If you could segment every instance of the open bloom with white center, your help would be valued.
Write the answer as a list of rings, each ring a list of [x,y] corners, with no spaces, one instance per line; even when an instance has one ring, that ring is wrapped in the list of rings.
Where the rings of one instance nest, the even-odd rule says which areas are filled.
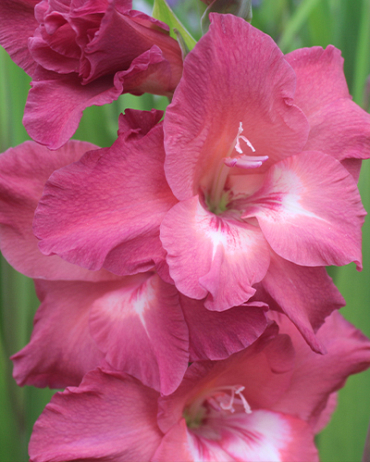
[[[115,369],[129,373],[146,385],[167,394],[173,392],[181,382],[189,361],[223,359],[253,343],[263,333],[268,321],[265,314],[267,305],[254,300],[246,306],[233,308],[224,313],[213,313],[205,308],[202,301],[192,300],[178,292],[175,286],[161,279],[149,263],[148,270],[128,276],[118,276],[105,270],[91,271],[65,261],[58,256],[44,256],[38,249],[38,242],[32,232],[33,215],[48,177],[56,170],[77,161],[88,151],[92,157],[98,157],[102,150],[89,143],[71,141],[57,151],[51,151],[33,142],[26,142],[0,155],[0,248],[5,258],[19,271],[34,279],[41,305],[36,314],[31,341],[19,352],[12,357],[14,364],[14,377],[19,385],[49,386],[59,388],[79,385],[84,374],[105,362]],[[150,119],[153,114],[128,111],[126,122],[134,132],[140,129],[135,123],[135,114],[143,121],[147,115]],[[152,245],[157,241],[160,247],[159,237],[153,236]],[[147,232],[145,239],[150,241],[149,237]]]
[[[216,461],[263,462],[313,462],[318,460],[313,436],[325,426],[335,406],[335,391],[342,387],[347,377],[370,366],[370,342],[336,312],[327,319],[318,334],[328,352],[325,356],[313,353],[291,322],[284,316],[279,316],[278,321],[282,335],[277,335],[276,325],[272,325],[253,345],[223,361],[216,362],[208,361],[191,364],[179,388],[171,395],[164,397],[127,375],[100,369],[88,373],[78,388],[70,388],[55,395],[36,423],[30,443],[30,461],[35,462],[63,462],[77,460],[128,462],[135,460],[157,462],[212,462]]]
[[[261,283],[270,295],[277,292],[276,285],[294,286],[296,282],[295,274],[311,267],[310,277],[319,279],[319,268],[325,265],[343,265],[353,261],[361,268],[361,228],[364,214],[356,184],[360,159],[370,155],[370,117],[350,100],[343,73],[340,52],[333,47],[298,50],[287,56],[283,55],[271,38],[239,18],[229,15],[213,15],[210,29],[185,60],[183,76],[167,111],[164,123],[166,159],[165,164],[166,179],[178,201],[166,215],[161,225],[161,241],[166,251],[170,274],[180,291],[190,297],[206,300],[207,309],[223,310],[247,300],[255,293],[256,283]],[[281,273],[272,283],[271,273]],[[281,296],[280,304],[288,305]]]
[[[116,274],[126,275],[155,268],[159,274],[187,297],[204,301],[209,310],[222,311],[240,305],[255,297],[285,312],[299,328],[314,349],[321,351],[314,334],[327,315],[345,303],[325,271],[325,265],[342,265],[354,261],[361,267],[361,228],[364,213],[356,184],[361,158],[370,156],[370,117],[350,100],[344,77],[339,52],[334,47],[299,50],[285,57],[270,38],[241,19],[230,15],[213,15],[211,28],[185,59],[183,75],[162,123],[157,123],[162,114],[130,111],[120,118],[119,138],[111,147],[87,154],[78,162],[57,171],[49,178],[35,214],[34,227],[41,251],[47,255],[56,254],[68,261],[93,270],[104,268]],[[334,106],[341,116],[329,118]]]

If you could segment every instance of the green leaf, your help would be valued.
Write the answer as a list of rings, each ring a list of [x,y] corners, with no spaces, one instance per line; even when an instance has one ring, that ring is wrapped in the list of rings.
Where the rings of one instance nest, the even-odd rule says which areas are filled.
[[[291,45],[293,41],[294,36],[300,32],[302,25],[306,23],[311,12],[319,3],[319,0],[302,0],[298,5],[285,28],[281,37],[278,44],[281,50],[285,53],[292,50]]]
[[[192,50],[196,43],[195,39],[191,35],[179,20],[166,2],[165,0],[155,0],[154,3],[152,15],[155,18],[167,24],[170,28],[170,34],[175,40],[179,39],[174,31],[175,28],[181,36],[188,50]]]

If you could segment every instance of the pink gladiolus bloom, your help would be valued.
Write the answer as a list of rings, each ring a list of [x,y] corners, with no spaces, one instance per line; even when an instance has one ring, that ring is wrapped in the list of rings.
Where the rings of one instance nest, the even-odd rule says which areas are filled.
[[[24,68],[33,77],[32,86],[25,109],[24,124],[31,137],[53,149],[59,148],[72,136],[86,107],[111,103],[123,93],[129,92],[138,95],[147,92],[163,95],[172,95],[182,73],[182,56],[177,42],[169,36],[169,29],[167,25],[131,8],[131,0],[64,0],[60,2],[52,0],[3,0],[0,5],[0,42],[17,64]]]
[[[166,157],[165,164],[166,180],[179,203],[175,204],[162,221],[160,238],[167,254],[170,275],[181,292],[192,298],[204,299],[207,308],[220,311],[247,300],[255,293],[257,282],[273,299],[280,290],[280,304],[289,316],[290,301],[283,293],[283,286],[294,287],[298,279],[295,275],[307,268],[306,279],[319,280],[318,271],[327,265],[343,265],[354,261],[361,270],[361,228],[365,214],[356,185],[360,159],[370,156],[370,116],[351,101],[345,81],[339,51],[333,47],[298,50],[285,57],[270,38],[241,19],[230,15],[212,15],[212,22],[209,33],[202,38],[185,60],[183,76],[167,111],[164,123]],[[310,336],[307,324],[296,318],[295,322]]]
[[[189,299],[178,292],[174,285],[164,282],[153,270],[126,277],[117,276],[105,270],[90,271],[62,260],[59,256],[46,257],[38,250],[36,237],[32,234],[32,219],[46,181],[55,170],[79,160],[88,150],[93,157],[102,152],[88,142],[71,141],[54,153],[32,142],[27,142],[2,154],[0,160],[0,247],[7,260],[19,271],[34,279],[38,296],[42,303],[36,315],[34,328],[30,343],[13,357],[15,378],[19,385],[49,386],[59,388],[79,384],[84,374],[105,362],[115,369],[129,373],[145,384],[166,394],[176,389],[183,377],[189,361],[208,359],[223,359],[253,343],[263,332],[267,324],[266,304],[256,301],[249,303],[247,307],[236,307],[225,313],[213,313],[205,309],[201,301]],[[127,136],[138,136],[139,127],[135,125],[135,114],[144,121],[158,114],[154,113],[140,113],[133,111],[131,122],[127,117]],[[145,131],[143,122],[140,131]],[[214,343],[213,336],[219,340]]]
[[[180,387],[171,395],[164,397],[127,375],[100,369],[88,373],[79,388],[68,388],[62,393],[57,393],[35,424],[29,447],[31,462],[63,462],[77,460],[91,460],[123,462],[134,460],[172,462],[234,461],[245,462],[297,462],[318,461],[317,451],[314,445],[314,435],[326,425],[335,406],[335,392],[342,387],[348,376],[363,370],[370,366],[370,341],[337,313],[327,319],[318,335],[328,351],[327,355],[318,355],[312,352],[290,321],[282,315],[278,321],[282,333],[278,335],[273,325],[253,345],[226,360],[217,362],[205,361],[190,366]]]
[[[314,334],[327,315],[345,303],[322,266],[311,266],[311,244],[303,234],[298,251],[306,257],[306,265],[299,265],[269,246],[264,233],[268,234],[270,224],[261,231],[254,218],[243,218],[239,210],[229,210],[219,214],[208,211],[206,201],[198,204],[198,195],[187,201],[179,201],[169,186],[164,169],[166,158],[163,141],[163,124],[158,122],[163,113],[156,111],[149,112],[127,111],[120,118],[119,137],[112,147],[86,153],[79,161],[56,171],[50,176],[35,214],[34,229],[36,236],[41,239],[38,247],[46,255],[56,254],[70,262],[94,271],[104,268],[118,275],[130,275],[155,269],[166,282],[175,282],[178,289],[188,297],[201,300],[206,297],[207,307],[215,311],[242,305],[249,299],[266,303],[273,309],[285,312],[299,328],[307,340],[316,351],[323,351]],[[330,167],[323,169],[320,183],[314,182],[309,202],[325,210],[323,220],[314,220],[313,211],[308,217],[313,223],[312,237],[315,241],[312,247],[314,253],[316,240],[323,239],[330,230],[320,224],[332,221],[339,234],[347,229],[355,234],[353,238],[360,259],[359,240],[363,212],[354,178],[337,161],[324,154],[319,154]],[[256,175],[233,175],[232,180],[243,186],[246,178],[252,188],[265,181],[273,189],[271,168],[277,170],[273,164],[269,171]],[[277,210],[274,226],[278,232],[290,215]],[[282,193],[288,198],[296,193],[288,181]],[[346,209],[346,215],[335,217],[333,213],[340,205]],[[236,145],[241,150],[243,133],[238,127]],[[200,228],[194,228],[194,208],[186,209],[191,202],[199,213],[195,221]],[[285,174],[296,174],[287,161],[283,169]],[[224,225],[220,231],[207,228],[218,221]],[[232,202],[240,207],[249,206],[247,199]],[[289,240],[280,234],[285,247],[290,241],[297,246],[293,238]],[[177,159],[180,165],[185,161],[179,148]],[[221,230],[231,229],[234,233],[230,239]],[[337,188],[343,189],[342,198],[337,198]],[[178,174],[189,178],[184,167]],[[177,137],[183,132],[181,127],[177,127]],[[294,112],[305,118],[299,109]],[[169,250],[167,256],[161,243]],[[225,171],[237,169],[225,166]],[[315,204],[320,194],[320,203]],[[171,158],[171,151],[166,155]]]

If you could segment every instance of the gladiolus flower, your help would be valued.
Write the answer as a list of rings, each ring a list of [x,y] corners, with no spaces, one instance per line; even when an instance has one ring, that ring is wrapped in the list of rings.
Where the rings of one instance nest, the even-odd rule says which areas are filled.
[[[118,462],[135,460],[172,462],[227,461],[254,462],[317,461],[318,457],[313,436],[325,426],[334,408],[335,393],[349,376],[370,366],[370,342],[337,313],[333,313],[318,333],[328,351],[327,355],[317,355],[310,350],[289,320],[282,316],[278,320],[282,334],[276,335],[276,326],[272,326],[253,345],[224,361],[217,362],[205,361],[190,366],[180,387],[171,395],[164,397],[129,376],[112,372],[106,369],[98,369],[86,375],[80,387],[68,389],[55,395],[36,423],[30,443],[30,457],[32,462],[61,462],[84,459],[104,461],[114,460]]]
[[[59,148],[72,136],[77,127],[83,111],[88,106],[109,104],[123,93],[142,94],[146,92],[162,95],[171,96],[181,76],[182,68],[182,56],[177,42],[169,36],[169,29],[167,25],[131,8],[131,0],[103,0],[94,2],[70,0],[59,2],[51,0],[4,0],[0,6],[0,42],[8,51],[11,57],[33,77],[32,86],[25,109],[24,124],[31,138],[53,149]]]
[[[69,261],[90,269],[105,268],[117,274],[124,275],[147,270],[154,265],[161,276],[189,298],[203,300],[208,309],[218,311],[241,305],[255,296],[258,286],[265,295],[263,301],[271,305],[275,304],[290,317],[316,351],[323,351],[313,335],[327,315],[344,303],[325,271],[325,265],[344,265],[354,260],[361,269],[361,229],[364,213],[357,188],[358,162],[369,155],[370,117],[350,100],[343,75],[341,58],[335,48],[304,50],[285,57],[271,39],[238,17],[213,15],[213,25],[187,57],[182,78],[164,118],[164,150],[162,126],[154,116],[136,140],[122,128],[116,143],[96,156],[85,156],[79,163],[60,170],[49,179],[35,216],[35,230],[41,251],[48,255],[56,254]],[[331,126],[323,115],[331,113],[333,107],[343,110],[337,123]],[[326,91],[334,78],[337,83],[336,87],[321,98],[318,80]],[[333,140],[342,132],[348,133],[340,146]],[[350,114],[357,116],[356,128],[352,123]],[[310,72],[314,76],[310,81],[303,77]],[[321,140],[321,150],[317,147],[316,136]],[[330,129],[333,137],[324,135]]]
[[[105,270],[91,271],[65,261],[58,256],[45,257],[37,247],[38,241],[32,233],[32,219],[46,181],[55,170],[79,160],[88,150],[92,156],[98,156],[101,151],[89,143],[71,141],[55,152],[29,141],[0,155],[0,247],[7,260],[19,271],[34,279],[41,305],[37,312],[30,343],[12,357],[14,364],[14,376],[19,385],[49,386],[59,388],[79,384],[84,374],[98,366],[103,362],[120,371],[128,372],[145,384],[165,394],[171,393],[181,382],[189,361],[208,359],[223,359],[253,343],[263,333],[268,321],[265,314],[268,306],[258,301],[253,301],[246,307],[236,307],[225,313],[213,313],[205,309],[201,301],[189,299],[178,292],[174,285],[164,281],[155,273],[153,265],[148,265],[148,270],[125,277],[117,276]],[[145,122],[157,113],[134,112],[126,120],[126,135],[131,138],[140,137],[145,131]],[[139,127],[135,122],[135,113],[143,123]]]

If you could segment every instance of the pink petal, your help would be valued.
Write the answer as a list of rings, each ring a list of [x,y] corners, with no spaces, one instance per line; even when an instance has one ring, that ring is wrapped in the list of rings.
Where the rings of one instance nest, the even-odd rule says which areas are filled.
[[[115,369],[124,371],[139,379],[142,383],[166,394],[172,393],[179,385],[183,377],[189,362],[188,343],[188,329],[183,316],[177,291],[174,286],[162,282],[157,275],[147,274],[124,279],[128,281],[115,290],[107,292],[100,298],[93,302],[90,318],[91,334],[98,346],[106,354],[105,358]]]
[[[111,75],[117,72],[128,70],[134,60],[150,50],[154,45],[161,55],[161,60],[169,65],[169,81],[166,89],[168,93],[174,90],[181,76],[182,68],[182,58],[179,46],[175,40],[169,36],[168,26],[138,11],[122,11],[115,2],[111,2],[108,6],[100,26],[99,31],[84,49],[84,55],[82,63],[85,67],[83,84],[104,75]],[[117,38],[112,43],[112,37]]]
[[[38,250],[38,241],[32,231],[32,220],[38,202],[41,197],[45,182],[53,171],[77,160],[88,150],[96,148],[93,144],[77,141],[70,141],[67,145],[55,152],[49,150],[32,142],[28,141],[14,148],[11,148],[0,156],[0,244],[3,255],[13,267],[29,277],[36,278],[72,280],[78,279],[87,280],[99,280],[110,279],[114,276],[104,270],[97,272],[91,272],[70,264],[66,262],[57,256],[46,257]]]
[[[204,361],[193,363],[188,369],[180,386],[172,395],[159,398],[158,424],[163,432],[167,433],[171,427],[177,423],[182,416],[184,408],[213,389],[238,384],[245,387],[244,394],[252,409],[264,408],[268,409],[280,399],[290,384],[294,366],[294,349],[289,337],[285,335],[276,336],[278,327],[274,324],[269,326],[266,330],[252,345],[222,361]]]
[[[47,70],[57,72],[63,74],[67,74],[73,72],[78,72],[79,66],[80,49],[75,43],[76,32],[70,28],[68,24],[65,24],[65,27],[61,27],[59,30],[65,32],[56,37],[55,38],[56,33],[51,36],[45,31],[45,28],[40,29],[36,29],[33,37],[30,37],[28,43],[30,52],[34,60],[40,65]],[[50,39],[49,43],[43,39],[45,35]]]
[[[39,65],[33,75],[32,88],[29,93],[24,114],[23,123],[29,135],[38,143],[46,145],[52,149],[57,149],[66,143],[76,130],[85,108],[94,105],[101,105],[108,104],[117,99],[122,92],[122,88],[115,88],[111,76],[102,77],[82,87],[78,74],[60,74],[44,70]]]
[[[99,369],[88,374],[79,388],[68,388],[62,393],[57,393],[46,407],[34,427],[30,442],[29,451],[31,462],[61,462],[83,460],[113,460],[117,462],[150,460],[161,440],[161,434],[156,424],[156,403],[157,393],[129,377],[116,374],[103,373]]]
[[[340,161],[348,158],[365,159],[370,158],[370,115],[349,99],[341,98],[325,106],[313,114],[309,119],[311,129],[305,150],[319,150],[331,155]]]
[[[295,71],[297,78],[297,86],[294,98],[294,102],[299,106],[308,117],[320,110],[326,105],[331,103],[341,98],[350,98],[346,81],[343,69],[343,59],[340,51],[330,44],[325,50],[320,47],[304,48],[296,50],[286,55],[285,58]]]
[[[340,160],[347,158],[370,158],[370,115],[351,101],[343,69],[343,59],[339,50],[330,45],[324,50],[320,47],[307,48],[296,50],[286,55],[286,59],[291,65],[297,74],[297,86],[294,101],[303,111],[308,118],[310,125],[310,131],[307,145],[303,150],[319,150],[331,155]]]
[[[210,311],[205,308],[202,301],[195,300],[182,296],[181,298],[184,315],[189,328],[190,342],[190,362],[210,359],[211,360],[219,360],[224,359],[237,352],[249,346],[263,333],[267,326],[267,321],[264,311],[268,309],[267,305],[256,302],[247,304],[241,307],[237,307],[221,312]],[[203,328],[207,325],[207,329]]]
[[[116,289],[120,286],[120,282],[105,282],[101,283],[48,281],[38,280],[36,284],[38,296],[42,303],[35,316],[34,327],[30,343],[12,357],[14,364],[14,377],[19,385],[32,385],[40,387],[62,388],[72,385],[77,385],[81,382],[83,375],[100,364],[103,358],[103,354],[97,347],[89,332],[88,322],[90,309],[93,302],[105,293]]]
[[[315,333],[324,322],[325,318],[333,311],[345,305],[345,301],[327,273],[325,267],[304,267],[296,265],[280,257],[272,251],[271,260],[268,272],[260,284],[268,293],[279,307],[290,319],[296,326],[314,351],[324,353],[325,351],[323,345],[319,343]],[[270,303],[270,308],[274,309],[267,298],[266,303]]]
[[[165,461],[178,462],[195,462],[194,455],[190,449],[189,440],[189,435],[185,420],[182,418],[179,422],[172,427],[163,437],[159,446],[150,462],[161,462]]]
[[[214,215],[203,207],[197,195],[191,199],[178,203],[166,214],[161,226],[161,240],[167,253],[166,259],[170,269],[170,274],[179,290],[185,295],[192,298],[199,299],[206,297],[205,306],[209,309],[219,311],[240,305],[249,299],[254,293],[253,284],[260,281],[266,273],[269,263],[269,257],[268,248],[258,228],[249,224],[226,217]]]
[[[164,159],[162,125],[157,125],[143,137],[140,126],[134,129],[140,129],[137,135],[125,140],[124,133],[110,148],[89,152],[78,162],[54,173],[46,185],[44,195],[40,202],[36,212],[34,225],[35,233],[41,240],[39,247],[45,255],[57,254],[68,261],[89,269],[97,270],[103,266],[110,271],[122,275],[147,271],[164,259],[165,254],[159,239],[159,226],[165,214],[176,201],[165,180],[163,168]],[[155,121],[150,111],[147,115],[148,121]],[[143,130],[148,129],[144,122]]]
[[[28,48],[28,38],[32,36],[38,25],[34,15],[34,7],[40,0],[1,0],[0,5],[0,20],[1,24],[0,37],[0,43],[9,54],[15,63],[26,71],[31,76],[36,66],[36,64],[31,55]]]
[[[132,61],[130,67],[126,70],[117,72],[114,78],[114,84],[116,88],[122,87],[124,94],[128,92],[136,95],[140,95],[146,92],[171,97],[181,76],[182,70],[182,62],[175,65],[165,59],[163,51],[157,46],[153,45],[150,49],[146,51]]]
[[[262,462],[279,462],[292,461],[296,462],[319,461],[317,451],[314,444],[312,429],[303,421],[294,417],[264,410],[255,410],[249,415],[242,413],[231,414],[218,423],[219,440],[214,440],[202,437],[201,433],[189,431],[190,437],[190,445],[195,461],[217,461],[222,462],[226,460]],[[209,422],[210,426],[216,426],[216,422]]]
[[[256,156],[269,156],[269,160],[264,163],[265,169],[273,162],[301,151],[306,142],[309,128],[306,117],[293,103],[295,87],[295,74],[281,52],[271,38],[251,26],[245,20],[229,15],[219,15],[213,14],[211,27],[187,57],[184,66],[183,76],[176,90],[172,103],[167,109],[164,125],[165,134],[166,162],[165,168],[168,181],[177,199],[188,199],[199,192],[199,186],[207,189],[214,178],[220,164],[234,145],[240,124],[242,123],[245,135],[254,147]]]
[[[102,16],[100,5],[96,5],[91,12],[86,6],[68,5],[67,9],[61,16],[58,12],[40,13],[39,21],[43,24],[30,41],[30,49],[39,64],[33,76],[32,86],[25,109],[24,124],[30,136],[36,141],[53,149],[60,147],[72,136],[78,126],[83,111],[86,107],[111,103],[123,93],[131,92],[138,95],[147,92],[171,96],[181,76],[182,70],[182,58],[180,49],[176,41],[169,36],[166,25],[142,13],[127,10],[128,3],[112,2],[105,3],[106,10],[100,24],[96,16]],[[62,24],[53,25],[53,20],[57,22],[62,15]],[[59,3],[55,8],[60,9]]]
[[[247,209],[243,217],[256,216],[264,236],[275,252],[283,258],[299,265],[308,266],[343,265],[353,261],[361,268],[361,227],[363,223],[364,212],[356,184],[350,174],[334,159],[320,152],[303,152],[271,167],[260,190],[247,200],[251,210]]]
[[[317,333],[318,340],[323,344],[327,351],[326,355],[318,355],[308,348],[301,336],[285,318],[281,317],[278,321],[282,332],[287,332],[293,341],[296,352],[296,364],[290,387],[275,405],[273,409],[281,412],[294,414],[302,419],[310,422],[314,428],[319,424],[320,415],[328,405],[328,401],[332,393],[343,387],[348,376],[360,372],[370,366],[370,341],[358,330],[349,323],[337,312],[333,312]]]

